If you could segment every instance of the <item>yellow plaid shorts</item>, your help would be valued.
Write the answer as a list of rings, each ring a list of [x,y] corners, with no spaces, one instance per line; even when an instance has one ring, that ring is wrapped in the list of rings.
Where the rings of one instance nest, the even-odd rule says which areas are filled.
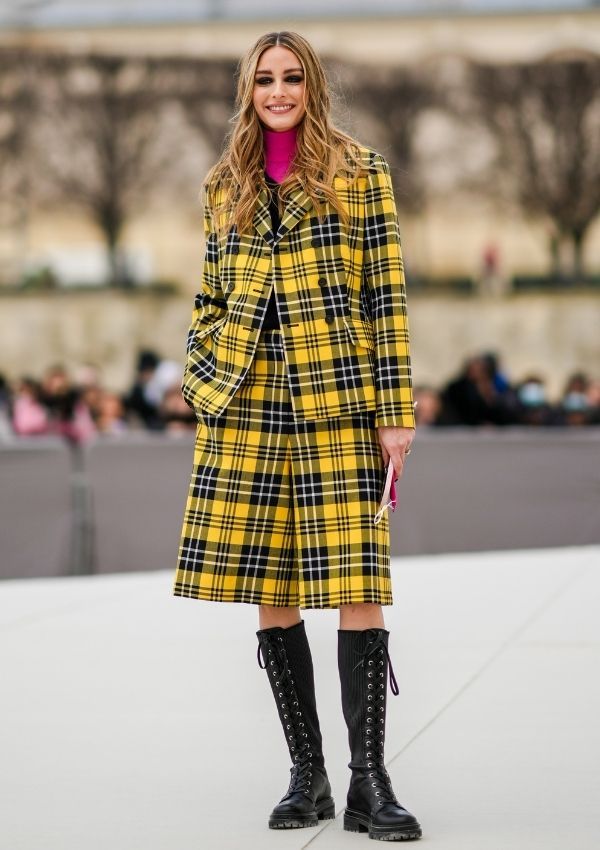
[[[368,602],[392,605],[388,511],[376,526],[373,521],[384,484],[385,471],[372,411],[320,420],[296,422],[291,401],[281,331],[274,328],[260,333],[255,357],[238,390],[222,413],[215,415],[201,412],[173,587],[173,595],[203,600],[314,608],[336,608],[343,604]]]

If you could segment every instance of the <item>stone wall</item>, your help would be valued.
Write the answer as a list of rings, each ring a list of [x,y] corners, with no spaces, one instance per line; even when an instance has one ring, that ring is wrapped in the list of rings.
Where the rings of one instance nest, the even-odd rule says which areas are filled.
[[[551,397],[559,394],[568,374],[577,369],[585,369],[594,377],[600,377],[600,297],[592,294],[520,294],[500,299],[417,294],[408,292],[408,304],[414,383],[439,386],[458,371],[465,355],[486,350],[497,351],[510,380],[518,381],[532,370],[546,379]],[[59,361],[73,369],[87,362],[101,365],[104,384],[118,392],[127,389],[133,377],[137,350],[142,347],[155,348],[161,355],[184,362],[187,330],[193,307],[193,296],[177,297],[138,293],[130,295],[99,291],[0,297],[0,372],[12,379],[27,374],[38,378],[47,366]]]

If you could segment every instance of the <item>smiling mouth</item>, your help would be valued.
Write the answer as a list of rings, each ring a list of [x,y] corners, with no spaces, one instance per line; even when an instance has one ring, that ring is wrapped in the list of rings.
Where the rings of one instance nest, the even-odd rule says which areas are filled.
[[[293,105],[287,105],[283,106],[267,106],[267,109],[275,113],[284,113],[290,111],[293,107]]]

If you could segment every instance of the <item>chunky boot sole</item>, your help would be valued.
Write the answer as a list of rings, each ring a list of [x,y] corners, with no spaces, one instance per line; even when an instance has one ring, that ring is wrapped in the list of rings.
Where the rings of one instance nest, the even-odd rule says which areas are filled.
[[[269,822],[269,828],[274,829],[292,829],[310,827],[318,825],[320,820],[335,819],[335,808],[333,798],[329,797],[316,803],[314,811],[300,815],[271,815]]]
[[[420,826],[418,825],[401,828],[374,826],[369,816],[363,813],[346,809],[344,816],[344,830],[354,832],[368,832],[370,839],[386,841],[390,841],[413,840],[421,838],[422,834]]]

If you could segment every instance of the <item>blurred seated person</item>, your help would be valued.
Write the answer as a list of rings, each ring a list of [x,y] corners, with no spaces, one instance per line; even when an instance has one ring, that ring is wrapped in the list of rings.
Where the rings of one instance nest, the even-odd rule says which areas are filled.
[[[156,405],[148,400],[145,393],[146,386],[157,368],[160,359],[154,351],[144,350],[139,352],[134,383],[129,392],[123,399],[126,411],[147,428],[152,429],[161,429],[161,424]]]
[[[518,402],[518,420],[520,424],[536,426],[547,426],[559,424],[558,418],[554,407],[548,402],[543,379],[539,375],[530,374],[519,384],[516,391]]]
[[[511,387],[508,379],[501,369],[499,361],[499,355],[495,352],[490,351],[482,354],[481,357],[486,367],[495,388],[500,393],[507,393],[511,391]]]
[[[178,382],[180,387],[182,378],[183,368],[179,362],[162,359],[156,352],[149,350],[144,350],[139,353],[134,385],[124,399],[126,410],[139,420],[147,428],[153,430],[161,430],[164,425],[159,409],[166,393],[174,383]]]
[[[415,418],[417,427],[422,426],[433,426],[438,425],[442,407],[439,392],[430,386],[423,385],[414,387],[413,396],[415,403]]]
[[[560,404],[562,423],[567,426],[584,426],[592,423],[594,412],[588,396],[591,381],[584,372],[575,372],[567,380]]]
[[[181,392],[180,381],[179,381],[167,390],[160,407],[160,415],[166,431],[171,432],[185,432],[194,431],[197,425],[197,420],[193,410],[186,403]]]
[[[12,436],[14,432],[11,419],[12,391],[8,381],[3,374],[0,373],[0,441],[9,440]]]
[[[493,368],[488,357],[477,355],[467,359],[464,364],[461,373],[445,387],[441,394],[442,410],[438,424],[478,426],[483,425],[505,426],[517,422],[515,392],[508,388],[500,393],[496,386]]]
[[[62,365],[53,365],[46,370],[42,379],[40,393],[40,400],[46,409],[49,417],[49,433],[65,437],[69,442],[78,443],[84,441],[92,437],[96,430],[90,411],[81,396],[81,391],[71,384],[67,371]]]
[[[600,380],[591,380],[590,378],[586,394],[590,408],[590,424],[595,425],[600,425]]]
[[[12,427],[15,433],[20,436],[31,436],[48,434],[50,430],[50,420],[48,412],[41,400],[41,388],[38,382],[32,378],[24,376],[16,384],[11,404],[12,410]]]
[[[128,428],[125,412],[125,407],[122,398],[116,393],[105,390],[101,390],[98,396],[95,420],[97,429],[101,434],[116,435],[126,432]]]

